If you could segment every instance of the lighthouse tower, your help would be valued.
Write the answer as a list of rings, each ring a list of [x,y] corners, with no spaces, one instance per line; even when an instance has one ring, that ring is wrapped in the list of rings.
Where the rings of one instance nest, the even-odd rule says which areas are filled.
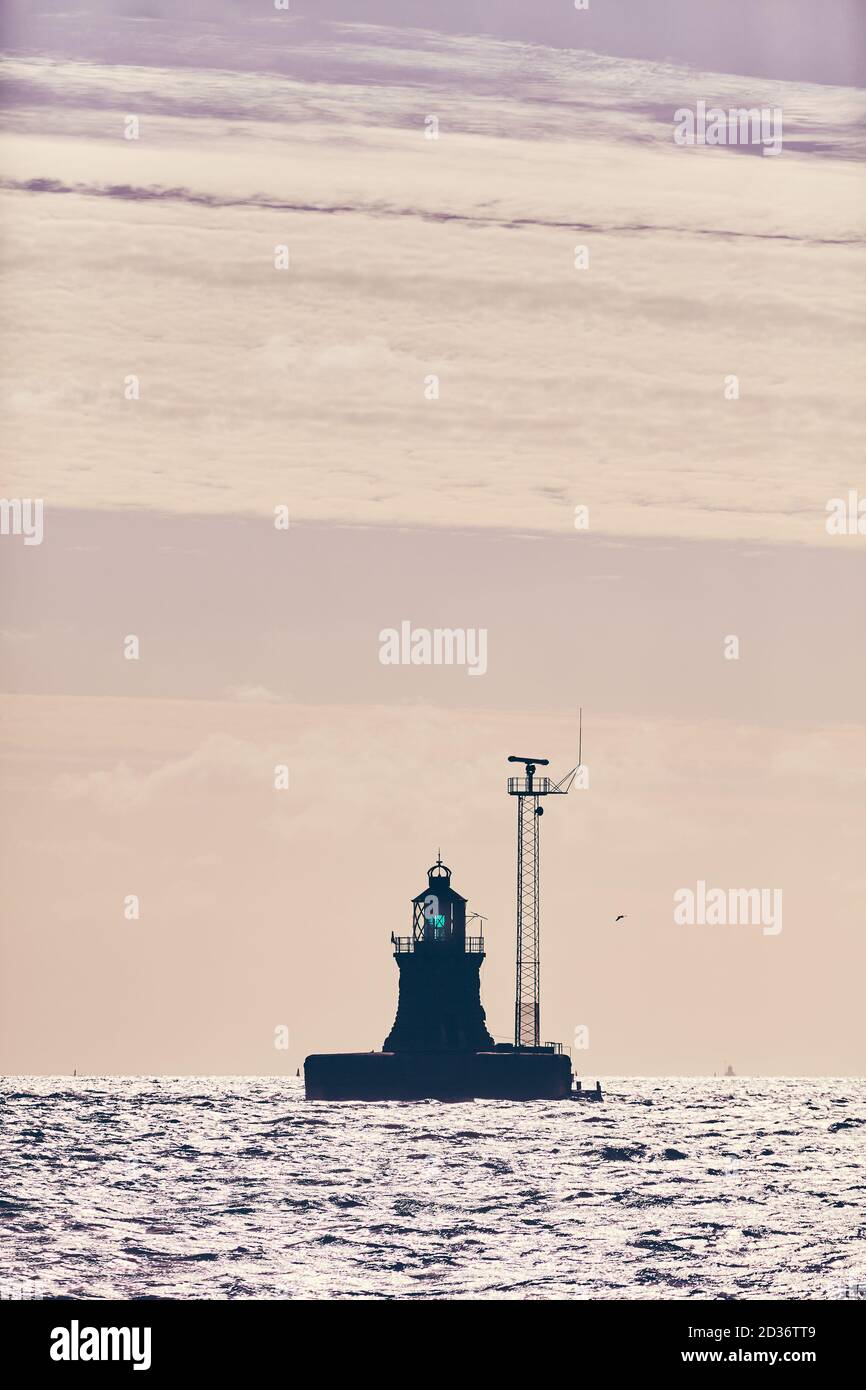
[[[399,971],[399,1002],[394,1025],[382,1048],[385,1053],[426,1052],[486,1052],[494,1049],[494,1040],[487,1030],[480,995],[480,968],[484,958],[483,935],[466,936],[466,899],[451,886],[451,870],[442,862],[441,855],[428,871],[428,887],[413,899],[411,936],[391,938]]]

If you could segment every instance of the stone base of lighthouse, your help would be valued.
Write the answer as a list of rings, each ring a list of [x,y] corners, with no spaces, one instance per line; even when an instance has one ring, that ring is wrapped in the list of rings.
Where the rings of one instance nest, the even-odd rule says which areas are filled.
[[[420,946],[414,953],[396,956],[400,972],[398,1006],[395,1022],[383,1045],[383,1052],[436,1052],[440,1051],[485,1052],[494,1050],[494,1040],[486,1028],[485,1014],[480,997],[480,967],[484,956],[441,952],[434,944],[430,947]]]
[[[523,1051],[504,1047],[480,1052],[381,1052],[313,1055],[306,1058],[304,1069],[306,1099],[334,1101],[410,1101],[428,1099],[447,1101],[495,1099],[520,1101],[538,1099],[561,1100],[571,1096],[572,1074],[569,1056],[551,1051]]]

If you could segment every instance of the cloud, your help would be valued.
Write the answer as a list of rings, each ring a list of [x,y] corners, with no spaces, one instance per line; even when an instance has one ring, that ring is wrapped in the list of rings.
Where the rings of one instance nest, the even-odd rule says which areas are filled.
[[[227,686],[225,693],[226,698],[236,702],[247,703],[282,703],[283,697],[260,685]]]
[[[114,813],[140,810],[175,798],[194,797],[234,797],[241,788],[272,786],[273,765],[255,744],[215,732],[191,752],[150,770],[135,769],[122,761],[110,769],[100,769],[84,774],[63,773],[56,780],[51,791],[59,801],[90,802],[99,810]]]
[[[196,192],[186,188],[137,187],[130,185],[67,184],[55,179],[0,180],[0,189],[28,193],[73,194],[85,197],[118,199],[133,202],[178,202],[194,207],[217,208],[250,208],[278,212],[341,215],[360,214],[383,219],[416,217],[430,222],[461,223],[475,227],[544,228],[603,236],[607,234],[646,234],[650,232],[679,233],[725,240],[731,238],[800,242],[811,245],[862,246],[865,238],[859,235],[827,237],[771,231],[739,231],[731,228],[682,226],[645,222],[606,224],[524,217],[500,218],[487,214],[383,205],[381,201],[333,206],[280,202],[262,195],[234,197]]]
[[[205,42],[174,68],[154,50],[149,65],[17,59],[5,150],[6,300],[16,347],[2,381],[8,490],[59,506],[270,515],[284,501],[298,520],[558,530],[574,505],[586,505],[598,533],[831,543],[815,516],[861,474],[862,353],[852,272],[866,221],[855,167],[862,94],[790,84],[779,91],[792,125],[844,159],[784,154],[777,160],[729,158],[729,150],[675,148],[665,111],[700,94],[727,104],[753,99],[754,83],[680,69],[471,37],[322,30],[315,41],[281,47],[266,71],[261,48],[240,46],[233,72]],[[123,112],[140,111],[141,139],[123,139]],[[439,112],[440,139],[424,139],[424,116]],[[290,269],[274,269],[276,246],[290,247]],[[138,401],[123,398],[128,375],[140,382]],[[575,270],[575,246],[587,246],[589,268]],[[729,375],[739,377],[739,400],[723,397]],[[429,375],[439,376],[438,400],[424,397]]]

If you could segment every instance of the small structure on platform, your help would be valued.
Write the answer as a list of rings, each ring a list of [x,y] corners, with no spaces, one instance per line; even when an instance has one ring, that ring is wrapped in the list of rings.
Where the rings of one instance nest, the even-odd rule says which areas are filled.
[[[427,887],[412,899],[411,934],[390,937],[399,973],[399,996],[395,1020],[380,1052],[310,1055],[305,1062],[305,1092],[308,1100],[466,1100],[480,1098],[517,1100],[550,1099],[601,1100],[601,1086],[589,1091],[573,1085],[570,1059],[558,1043],[540,1043],[538,868],[538,797],[568,790],[577,768],[557,785],[545,777],[534,783],[535,762],[525,761],[527,778],[509,779],[509,794],[518,796],[517,980],[514,1043],[496,1043],[488,1030],[480,990],[480,970],[486,954],[480,914],[467,914],[467,900],[453,887],[451,869],[438,858],[428,871]]]

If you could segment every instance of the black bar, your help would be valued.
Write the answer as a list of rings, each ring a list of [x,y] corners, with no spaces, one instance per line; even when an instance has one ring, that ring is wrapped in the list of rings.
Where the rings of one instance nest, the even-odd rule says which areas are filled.
[[[287,1375],[298,1374],[301,1348],[314,1355],[317,1344],[329,1371],[341,1355],[361,1373],[365,1362],[374,1376],[394,1349],[393,1330],[422,1338],[424,1378],[441,1354],[444,1366],[454,1360],[455,1344],[442,1333],[469,1316],[476,1356],[495,1358],[517,1319],[530,1318],[529,1328],[544,1334],[547,1357],[573,1358],[575,1374],[590,1347],[594,1366],[615,1379],[619,1371],[680,1369],[702,1375],[706,1366],[757,1366],[769,1373],[796,1365],[822,1377],[845,1368],[850,1376],[862,1366],[863,1301],[781,1303],[757,1301],[698,1302],[622,1301],[556,1301],[513,1302],[433,1300],[386,1300],[387,1323],[379,1324],[375,1301],[349,1299],[321,1307],[311,1302],[244,1301],[180,1302],[151,1300],[91,1302],[64,1300],[0,1303],[0,1333],[8,1357],[12,1347],[24,1372],[68,1376],[134,1375],[135,1380],[175,1378],[186,1373],[223,1379],[232,1372],[254,1372],[281,1364]],[[118,1329],[117,1339],[105,1338],[105,1354],[130,1352],[127,1360],[88,1360],[91,1349],[103,1350],[103,1341],[90,1329]],[[51,1350],[71,1355],[77,1350],[79,1360],[52,1360]],[[327,1317],[329,1335],[323,1343],[316,1331]],[[399,1309],[395,1325],[394,1301],[411,1305]],[[134,1371],[133,1355],[143,1364]],[[128,1342],[118,1330],[128,1329]]]

